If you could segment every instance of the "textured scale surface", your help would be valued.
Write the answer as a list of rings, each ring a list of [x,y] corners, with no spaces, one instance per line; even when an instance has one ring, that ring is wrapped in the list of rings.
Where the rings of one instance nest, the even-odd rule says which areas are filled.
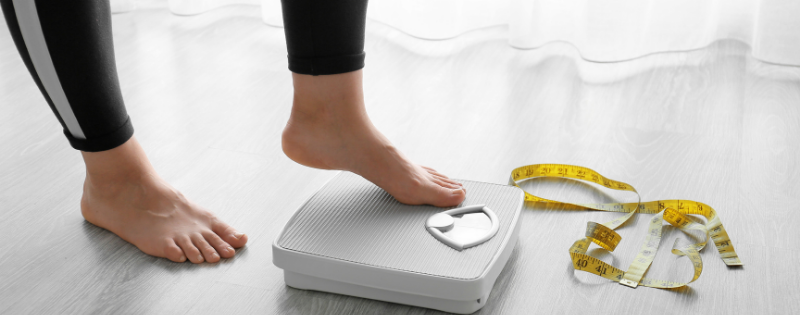
[[[432,206],[412,206],[399,203],[384,191],[358,175],[348,172],[341,172],[308,200],[290,221],[278,241],[278,245],[290,250],[383,268],[394,269],[457,279],[475,279],[482,274],[500,248],[512,223],[515,211],[520,208],[523,196],[521,190],[510,186],[470,181],[460,181],[468,191],[467,198],[460,206],[483,204],[492,209],[499,219],[500,227],[497,235],[487,242],[460,252],[436,240],[425,228],[425,222],[432,215],[453,208],[439,208]]]

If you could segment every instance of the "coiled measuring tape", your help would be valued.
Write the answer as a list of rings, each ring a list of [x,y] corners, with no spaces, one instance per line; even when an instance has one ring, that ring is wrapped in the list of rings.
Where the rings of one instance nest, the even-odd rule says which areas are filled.
[[[713,241],[724,263],[728,266],[743,266],[735,251],[730,239],[714,209],[704,203],[687,200],[663,200],[642,202],[639,193],[629,184],[606,178],[595,171],[585,167],[560,164],[537,164],[518,167],[511,172],[510,184],[520,187],[517,182],[528,179],[542,177],[568,178],[592,182],[613,190],[634,192],[638,198],[637,202],[627,203],[609,203],[601,204],[571,203],[546,199],[531,194],[525,191],[525,201],[570,205],[593,210],[628,213],[623,216],[602,224],[588,221],[585,237],[576,241],[569,250],[574,269],[592,273],[627,286],[634,288],[640,285],[655,288],[676,288],[684,286],[698,279],[703,269],[703,264],[699,251],[704,248],[709,238]],[[694,274],[692,280],[686,283],[653,279],[644,277],[654,258],[660,244],[663,221],[667,222],[686,233],[693,230],[705,234],[705,240],[694,244],[679,246],[677,240],[672,249],[673,254],[688,257],[694,266]],[[650,221],[647,235],[641,248],[628,270],[624,271],[586,254],[590,244],[594,243],[609,251],[613,251],[622,239],[614,230],[626,222],[636,213],[656,214]],[[695,218],[687,215],[703,215],[706,219],[706,224]]]

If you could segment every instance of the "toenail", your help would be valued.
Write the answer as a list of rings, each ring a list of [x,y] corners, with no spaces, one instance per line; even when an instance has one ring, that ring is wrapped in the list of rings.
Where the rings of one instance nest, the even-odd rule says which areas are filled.
[[[234,232],[233,235],[236,239],[242,239],[240,238],[244,236],[244,233],[238,232]]]
[[[198,261],[202,261],[203,260],[203,256],[202,255],[198,255],[197,258]]]
[[[184,262],[186,259],[185,255],[182,254],[179,259],[180,262]]]
[[[234,252],[234,250],[231,246],[227,246],[226,249],[228,252]]]

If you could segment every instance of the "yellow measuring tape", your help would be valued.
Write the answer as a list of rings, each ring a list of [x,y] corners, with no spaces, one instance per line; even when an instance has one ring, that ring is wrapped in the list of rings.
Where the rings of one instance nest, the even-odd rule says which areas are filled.
[[[592,273],[627,286],[635,288],[639,285],[656,288],[676,288],[684,286],[698,279],[702,271],[702,261],[699,253],[705,246],[709,237],[713,240],[724,263],[729,266],[739,266],[743,265],[735,252],[728,235],[714,209],[704,203],[687,200],[663,200],[643,202],[637,191],[629,184],[609,179],[586,167],[558,164],[534,164],[520,167],[512,170],[510,184],[519,187],[518,182],[528,179],[542,177],[568,178],[592,182],[610,189],[634,192],[639,201],[630,203],[587,204],[556,201],[535,196],[525,191],[525,201],[564,204],[595,210],[628,213],[623,216],[602,224],[592,222],[588,222],[585,237],[576,241],[569,250],[574,269]],[[687,256],[694,265],[694,275],[691,281],[686,283],[645,278],[644,275],[652,263],[660,243],[663,220],[686,233],[692,230],[701,232],[707,237],[701,242],[683,246],[673,245],[672,253],[682,256]],[[608,251],[613,251],[622,238],[614,230],[631,218],[636,213],[656,214],[649,222],[648,232],[642,247],[627,271],[623,271],[585,253],[593,242]],[[702,215],[707,219],[706,223],[686,215]]]

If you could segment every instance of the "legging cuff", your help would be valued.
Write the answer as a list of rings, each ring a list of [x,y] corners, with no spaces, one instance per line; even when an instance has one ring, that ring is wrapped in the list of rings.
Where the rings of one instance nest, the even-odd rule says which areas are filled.
[[[124,124],[114,132],[105,135],[101,137],[95,137],[91,139],[78,139],[72,136],[70,132],[64,129],[64,133],[68,139],[72,147],[77,150],[88,152],[97,152],[109,150],[117,147],[125,143],[133,136],[134,130],[129,116]]]
[[[362,69],[365,64],[365,52],[359,54],[328,57],[302,57],[288,56],[289,64],[289,70],[298,74],[315,75],[329,75],[350,72]]]

